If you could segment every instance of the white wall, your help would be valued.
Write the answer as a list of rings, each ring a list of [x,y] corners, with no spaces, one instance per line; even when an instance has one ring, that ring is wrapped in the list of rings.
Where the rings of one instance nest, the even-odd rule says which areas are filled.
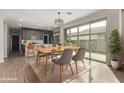
[[[0,62],[4,62],[4,57],[5,59],[8,55],[10,46],[9,48],[9,43],[8,39],[9,41],[8,35],[9,37],[9,33],[6,19],[4,17],[0,16]]]
[[[8,42],[7,36],[8,38],[8,29],[6,20],[4,18],[4,30],[3,28],[4,32],[4,57],[6,58],[8,54],[7,49],[8,44],[7,40]]]
[[[122,55],[121,59],[122,58],[123,61],[124,59],[124,9],[122,12],[122,39],[121,37],[122,41],[122,51],[123,51]]]
[[[7,54],[8,56],[11,51],[11,39],[10,30],[8,26],[7,27]]]
[[[4,48],[3,50],[4,44],[3,42],[4,38],[3,40],[4,33],[4,29],[3,31],[4,27],[3,19],[0,15],[0,63],[3,62],[4,62]]]
[[[119,29],[120,33],[122,32],[121,29],[120,22],[121,24],[121,18],[120,20],[121,16],[120,13],[121,15],[121,10],[117,9],[106,9],[108,10],[104,10],[97,13],[91,15],[84,18],[81,18],[77,20],[71,22],[63,25],[60,30],[60,36],[61,34],[60,39],[63,44],[64,42],[64,29],[69,27],[73,27],[73,26],[85,23],[91,21],[102,18],[105,18],[106,16],[107,20],[107,29],[106,27],[107,35],[107,46],[108,44],[109,36],[112,30],[116,28]],[[110,55],[107,51],[107,64],[110,65]]]

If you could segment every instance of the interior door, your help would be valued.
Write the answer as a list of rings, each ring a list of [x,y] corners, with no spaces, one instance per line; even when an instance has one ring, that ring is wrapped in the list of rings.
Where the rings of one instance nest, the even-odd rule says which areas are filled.
[[[16,35],[12,36],[12,51],[19,51],[19,36],[14,36]]]

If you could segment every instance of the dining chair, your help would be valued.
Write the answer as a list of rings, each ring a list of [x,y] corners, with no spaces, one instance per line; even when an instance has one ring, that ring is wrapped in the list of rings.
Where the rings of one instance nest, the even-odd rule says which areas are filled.
[[[62,52],[54,52],[56,53],[52,53],[52,58],[53,60],[55,56],[56,59],[57,57],[62,55]],[[57,49],[59,48],[55,45],[52,46],[57,48],[55,49]]]
[[[42,58],[46,57],[46,54],[44,53],[39,53],[38,51],[37,55],[38,57],[37,61],[38,60],[36,64],[40,64],[41,57]],[[43,45],[38,46],[41,48],[45,48],[45,46]]]
[[[73,50],[71,49],[65,49],[63,52],[63,53],[60,58],[57,59],[53,59],[52,62],[54,62],[52,70],[52,74],[53,73],[55,66],[55,64],[60,66],[60,83],[62,80],[62,70],[64,65],[69,65],[73,76],[73,71],[71,66],[72,54]]]
[[[54,59],[54,56],[57,60],[58,56],[61,56],[62,54],[62,52],[55,52],[57,53],[52,53],[52,59]]]
[[[76,55],[73,56],[72,59],[74,61],[76,68],[76,73],[78,73],[78,71],[77,62],[82,61],[84,68],[86,69],[85,65],[83,60],[85,55],[86,49],[84,48],[79,48],[78,53],[77,51]]]
[[[29,42],[26,47],[27,48],[27,52],[26,57],[29,57],[30,55],[34,56],[35,54],[34,46],[35,48],[34,44],[33,44],[30,42]]]

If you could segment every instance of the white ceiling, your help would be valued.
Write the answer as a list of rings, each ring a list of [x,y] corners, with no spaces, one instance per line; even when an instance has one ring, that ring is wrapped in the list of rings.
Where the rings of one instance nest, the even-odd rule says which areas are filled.
[[[100,9],[60,9],[62,10],[56,9],[26,9],[28,10],[24,9],[1,9],[0,11],[0,15],[5,17],[7,20],[9,27],[11,27],[16,28],[21,26],[22,27],[36,28],[41,29],[47,29],[51,30],[56,27],[54,23],[54,21],[57,17],[58,18],[57,12],[60,11],[61,13],[61,15],[60,15],[63,20],[64,18],[64,23],[67,23],[71,21],[75,20],[79,18],[82,18],[94,13],[101,11]],[[70,15],[67,14],[67,12],[72,12],[72,14]],[[23,19],[23,21],[20,21],[20,19]],[[39,25],[36,24],[39,23]]]

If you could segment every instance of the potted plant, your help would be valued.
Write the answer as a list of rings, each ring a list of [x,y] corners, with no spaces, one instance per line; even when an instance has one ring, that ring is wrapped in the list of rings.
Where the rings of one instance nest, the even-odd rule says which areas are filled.
[[[72,46],[76,46],[76,45],[72,39],[70,42],[71,47]]]
[[[70,45],[70,41],[68,40],[67,39],[64,43],[65,46],[69,46]]]
[[[111,35],[109,39],[110,40],[109,43],[108,47],[109,49],[110,54],[111,52],[112,57],[111,64],[114,69],[118,69],[119,67],[119,61],[118,56],[121,50],[120,42],[120,38],[118,29],[114,29],[114,31],[113,29]]]

